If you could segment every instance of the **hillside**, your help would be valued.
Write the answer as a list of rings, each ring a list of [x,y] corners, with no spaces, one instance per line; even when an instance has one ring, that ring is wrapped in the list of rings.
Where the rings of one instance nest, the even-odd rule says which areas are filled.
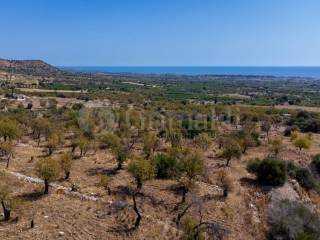
[[[57,75],[63,73],[63,71],[41,60],[12,60],[0,59],[0,70],[8,72],[10,72],[18,74],[24,74],[29,75],[42,76]]]

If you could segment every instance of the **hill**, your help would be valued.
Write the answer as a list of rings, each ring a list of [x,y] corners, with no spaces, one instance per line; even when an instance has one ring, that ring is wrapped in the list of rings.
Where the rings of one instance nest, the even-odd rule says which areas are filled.
[[[0,70],[17,74],[22,74],[38,76],[44,76],[59,75],[63,73],[63,71],[41,60],[12,60],[0,59]]]

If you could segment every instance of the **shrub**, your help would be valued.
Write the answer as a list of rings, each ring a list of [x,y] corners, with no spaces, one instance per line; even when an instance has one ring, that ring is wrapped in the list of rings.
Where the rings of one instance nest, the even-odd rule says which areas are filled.
[[[299,128],[296,126],[289,126],[285,129],[284,134],[284,136],[288,137],[289,136],[290,136],[293,131],[299,131]]]
[[[271,150],[274,154],[276,156],[278,155],[282,148],[283,143],[283,139],[280,137],[274,137],[274,138],[270,140],[270,146]]]
[[[270,239],[285,239],[308,240],[316,240],[320,238],[320,233],[319,228],[320,224],[320,220],[319,216],[301,203],[285,200],[278,202],[274,202],[269,205],[267,212],[268,222],[270,226],[269,235]]]
[[[247,171],[251,173],[255,173],[258,172],[259,167],[261,163],[261,160],[257,159],[253,159],[255,160],[250,160],[248,164],[247,165]]]
[[[303,149],[309,149],[311,147],[312,141],[308,136],[297,136],[293,141],[294,146],[296,146],[301,151]]]
[[[156,168],[156,176],[159,178],[170,178],[173,172],[177,166],[178,164],[178,162],[176,158],[172,156],[166,154],[160,153],[162,154],[158,154],[154,159],[154,161]]]
[[[299,127],[299,129],[303,132],[308,132],[319,133],[320,131],[320,121],[319,114],[317,113],[312,113],[304,111],[301,111],[296,114],[297,115],[292,116],[290,120],[288,121],[288,125],[293,126],[295,125]]]
[[[310,171],[306,168],[299,168],[296,170],[295,177],[297,181],[298,181],[300,185],[308,190],[313,189],[315,189],[317,185],[316,182],[316,181],[313,177]]]
[[[258,180],[260,183],[265,185],[280,186],[284,184],[286,180],[286,166],[284,161],[276,159],[272,157],[268,157],[260,161],[256,160],[249,163],[247,167],[248,170],[256,175]]]
[[[315,189],[317,192],[318,190],[318,185],[310,170],[306,168],[301,168],[303,167],[298,166],[291,162],[290,161],[287,165],[287,172],[290,177],[296,179],[302,187],[308,190],[313,189]]]

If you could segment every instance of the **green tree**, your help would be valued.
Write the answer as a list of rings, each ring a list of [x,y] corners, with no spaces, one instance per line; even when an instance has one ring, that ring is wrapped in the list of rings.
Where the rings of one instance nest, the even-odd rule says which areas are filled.
[[[50,156],[52,155],[54,150],[56,150],[59,145],[62,144],[63,140],[61,135],[56,132],[51,132],[48,138],[47,149],[48,147],[48,155]]]
[[[133,157],[129,162],[127,168],[128,172],[134,177],[137,185],[137,190],[141,190],[142,186],[144,181],[148,180],[154,177],[155,173],[155,168],[151,161],[147,159],[140,157]]]
[[[0,138],[3,138],[5,142],[6,141],[10,141],[20,139],[22,132],[22,130],[20,126],[17,121],[10,119],[0,119]]]
[[[143,135],[143,150],[146,155],[147,159],[149,159],[154,153],[159,145],[159,140],[154,132],[148,132]]]
[[[45,187],[44,192],[44,194],[48,194],[49,192],[49,183],[57,179],[59,175],[59,163],[51,158],[46,158],[39,160],[36,164],[36,172],[37,176],[44,180]]]
[[[283,146],[283,139],[280,137],[275,137],[271,139],[270,138],[270,142],[269,140],[271,150],[275,156],[279,156],[278,155],[280,152]]]
[[[236,158],[239,159],[241,157],[242,153],[242,149],[239,144],[239,143],[233,140],[231,141],[230,139],[229,143],[224,146],[222,154],[222,157],[226,159],[227,160],[226,165],[227,166],[229,166],[229,164],[232,158]]]
[[[309,149],[311,147],[312,141],[310,137],[306,136],[304,136],[300,135],[296,137],[293,141],[294,146],[298,148],[301,152],[302,149]]]
[[[188,149],[181,149],[176,156],[177,156],[179,163],[178,161],[178,166],[174,174],[176,177],[181,186],[182,190],[182,198],[180,203],[182,204],[185,202],[187,193],[193,188],[196,180],[196,177],[202,175],[204,172],[205,168],[205,164],[203,155],[202,151],[195,149],[190,150]]]
[[[131,155],[134,146],[138,138],[138,135],[133,135],[132,133],[124,132],[118,132],[117,134],[113,133],[107,133],[103,134],[100,138],[101,143],[106,144],[111,150],[117,161],[118,165],[116,170],[118,170],[122,169],[123,165]]]
[[[261,130],[266,133],[268,142],[269,140],[269,133],[271,129],[271,122],[270,120],[266,120],[262,122],[261,126]]]
[[[73,163],[72,156],[70,153],[64,153],[60,158],[60,163],[59,161],[61,169],[64,171],[65,175],[65,180],[69,179],[71,170],[72,168]]]
[[[8,143],[6,142],[4,143],[0,143],[0,155],[1,157],[5,157],[6,159],[7,165],[6,163],[6,168],[10,167],[9,166],[9,163],[11,158],[13,155],[14,148],[12,143],[8,142]]]

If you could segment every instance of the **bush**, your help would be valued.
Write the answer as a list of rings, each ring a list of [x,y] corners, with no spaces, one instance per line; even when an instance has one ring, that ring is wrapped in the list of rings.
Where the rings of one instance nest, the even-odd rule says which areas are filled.
[[[301,131],[304,132],[308,132],[319,133],[320,131],[320,118],[318,113],[310,113],[305,111],[301,111],[296,114],[297,115],[292,116],[290,120],[288,121],[288,125],[293,126],[298,126]]]
[[[296,170],[295,177],[297,181],[298,181],[301,186],[308,190],[313,189],[315,189],[317,185],[316,181],[313,177],[310,171],[306,168],[299,168]]]
[[[159,178],[170,178],[173,172],[177,166],[178,164],[178,162],[176,158],[172,156],[165,154],[162,153],[158,155],[154,158],[154,160],[156,168],[156,176]]]
[[[261,163],[261,160],[257,159],[253,159],[255,160],[250,160],[248,164],[247,165],[247,171],[251,173],[255,173],[258,172],[258,169]]]
[[[302,187],[308,190],[313,189],[315,189],[317,192],[318,190],[318,185],[310,170],[306,168],[301,168],[303,167],[298,166],[291,162],[290,161],[287,165],[287,172],[290,177],[296,179]]]
[[[284,134],[284,136],[288,137],[292,135],[290,134],[295,131],[299,131],[299,128],[296,126],[289,126],[285,129]]]
[[[319,216],[301,203],[284,200],[285,201],[275,202],[269,205],[267,212],[268,222],[270,226],[269,235],[270,239],[285,239],[308,240],[316,240],[320,238],[320,220]]]
[[[285,183],[286,179],[286,165],[284,161],[276,159],[272,157],[267,157],[261,161],[257,160],[249,162],[248,166],[247,167],[248,171],[254,173],[257,177],[257,179],[261,184],[275,186],[281,186]]]

